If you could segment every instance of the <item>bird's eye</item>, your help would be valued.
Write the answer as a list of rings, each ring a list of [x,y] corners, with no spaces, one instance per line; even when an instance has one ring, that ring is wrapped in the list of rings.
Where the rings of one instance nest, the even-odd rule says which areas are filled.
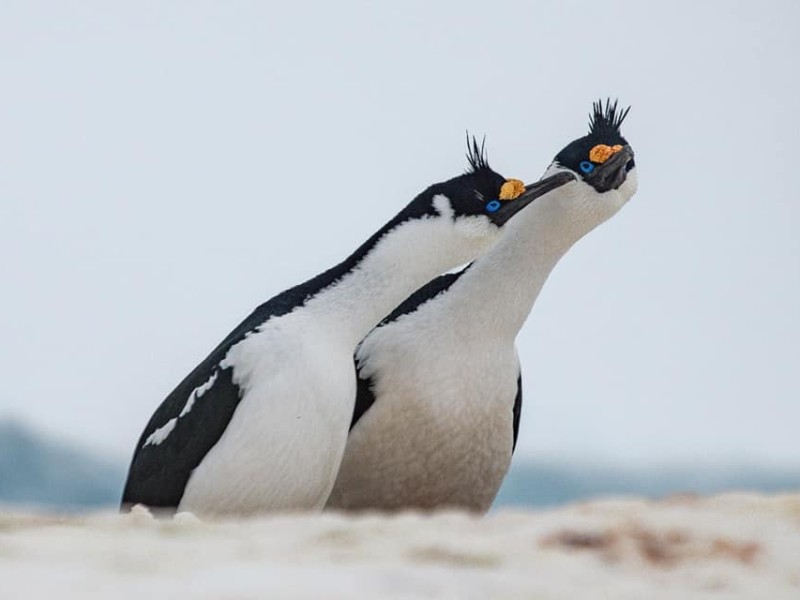
[[[501,205],[500,201],[496,200],[492,200],[486,204],[485,208],[486,212],[491,213],[493,213],[500,209]]]
[[[595,167],[593,163],[589,161],[584,161],[579,162],[579,167],[581,171],[585,174],[589,174],[593,171]]]

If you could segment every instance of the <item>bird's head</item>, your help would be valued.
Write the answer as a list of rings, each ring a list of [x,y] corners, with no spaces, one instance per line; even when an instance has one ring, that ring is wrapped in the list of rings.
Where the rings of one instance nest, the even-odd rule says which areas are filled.
[[[583,211],[589,219],[596,219],[598,224],[614,215],[636,192],[638,183],[633,150],[621,133],[620,126],[631,108],[619,109],[617,103],[607,100],[604,104],[600,101],[595,102],[590,117],[588,134],[571,142],[558,153],[544,175],[545,179],[559,173],[572,173],[577,181],[571,185],[561,190],[570,194],[551,195],[555,199],[560,199],[566,209]]]
[[[576,176],[578,186],[586,196],[617,210],[633,196],[637,188],[637,177],[633,150],[621,133],[620,127],[631,107],[619,110],[617,100],[612,104],[609,98],[603,106],[602,100],[595,102],[590,117],[588,134],[571,142],[559,152],[546,172],[545,177],[561,172],[568,171]]]
[[[526,186],[521,180],[508,179],[493,170],[489,165],[484,145],[473,138],[468,143],[467,158],[469,166],[465,173],[446,181],[432,185],[416,198],[405,210],[414,216],[429,221],[437,221],[439,226],[448,230],[450,235],[443,238],[457,239],[463,244],[484,247],[496,240],[506,224],[516,215],[538,198],[574,180],[574,175],[567,173],[553,173],[532,184]]]

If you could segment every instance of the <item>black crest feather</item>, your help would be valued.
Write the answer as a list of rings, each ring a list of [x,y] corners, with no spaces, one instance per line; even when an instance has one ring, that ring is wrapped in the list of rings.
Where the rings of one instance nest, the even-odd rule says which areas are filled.
[[[470,137],[469,133],[467,131],[467,151],[466,156],[472,172],[476,172],[480,170],[490,168],[489,166],[487,154],[485,148],[485,135],[479,146],[475,136]]]
[[[593,103],[593,111],[589,121],[589,135],[615,134],[620,135],[619,129],[630,109],[630,105],[623,110],[618,108],[618,100],[615,100],[612,105],[610,98],[605,101],[605,108],[601,99]]]

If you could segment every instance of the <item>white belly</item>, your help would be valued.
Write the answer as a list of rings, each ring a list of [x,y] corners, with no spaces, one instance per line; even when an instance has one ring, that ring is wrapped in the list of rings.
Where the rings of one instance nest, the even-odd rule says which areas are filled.
[[[193,472],[187,484],[178,509],[203,514],[251,514],[265,511],[319,509],[323,507],[335,479],[344,449],[355,396],[355,376],[352,359],[352,349],[338,347],[323,338],[305,335],[303,323],[281,318],[260,333],[252,335],[236,347],[227,358],[234,366],[233,378],[243,391],[242,399],[222,437]]]
[[[339,474],[328,504],[332,508],[391,510],[405,508],[431,509],[448,506],[485,512],[491,506],[510,464],[513,441],[513,406],[516,395],[518,369],[513,345],[504,351],[472,353],[462,348],[458,355],[416,352],[413,359],[388,348],[375,348],[370,358],[376,368],[376,401],[351,432]]]

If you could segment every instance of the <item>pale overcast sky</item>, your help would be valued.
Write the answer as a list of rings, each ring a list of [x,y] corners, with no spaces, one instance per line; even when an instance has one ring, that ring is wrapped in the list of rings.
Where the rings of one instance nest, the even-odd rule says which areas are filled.
[[[637,152],[640,191],[623,211],[576,246],[555,270],[518,341],[525,379],[525,400],[519,453],[528,456],[634,461],[728,460],[800,464],[800,211],[799,42],[800,5],[796,2],[260,2],[41,2],[6,0],[0,6],[0,378],[0,416],[13,415],[113,455],[127,458],[148,417],[163,398],[256,304],[338,262],[420,190],[464,170],[464,130],[486,135],[492,166],[508,177],[536,180],[561,146],[584,133],[591,100],[610,95],[633,107],[623,131]]]

